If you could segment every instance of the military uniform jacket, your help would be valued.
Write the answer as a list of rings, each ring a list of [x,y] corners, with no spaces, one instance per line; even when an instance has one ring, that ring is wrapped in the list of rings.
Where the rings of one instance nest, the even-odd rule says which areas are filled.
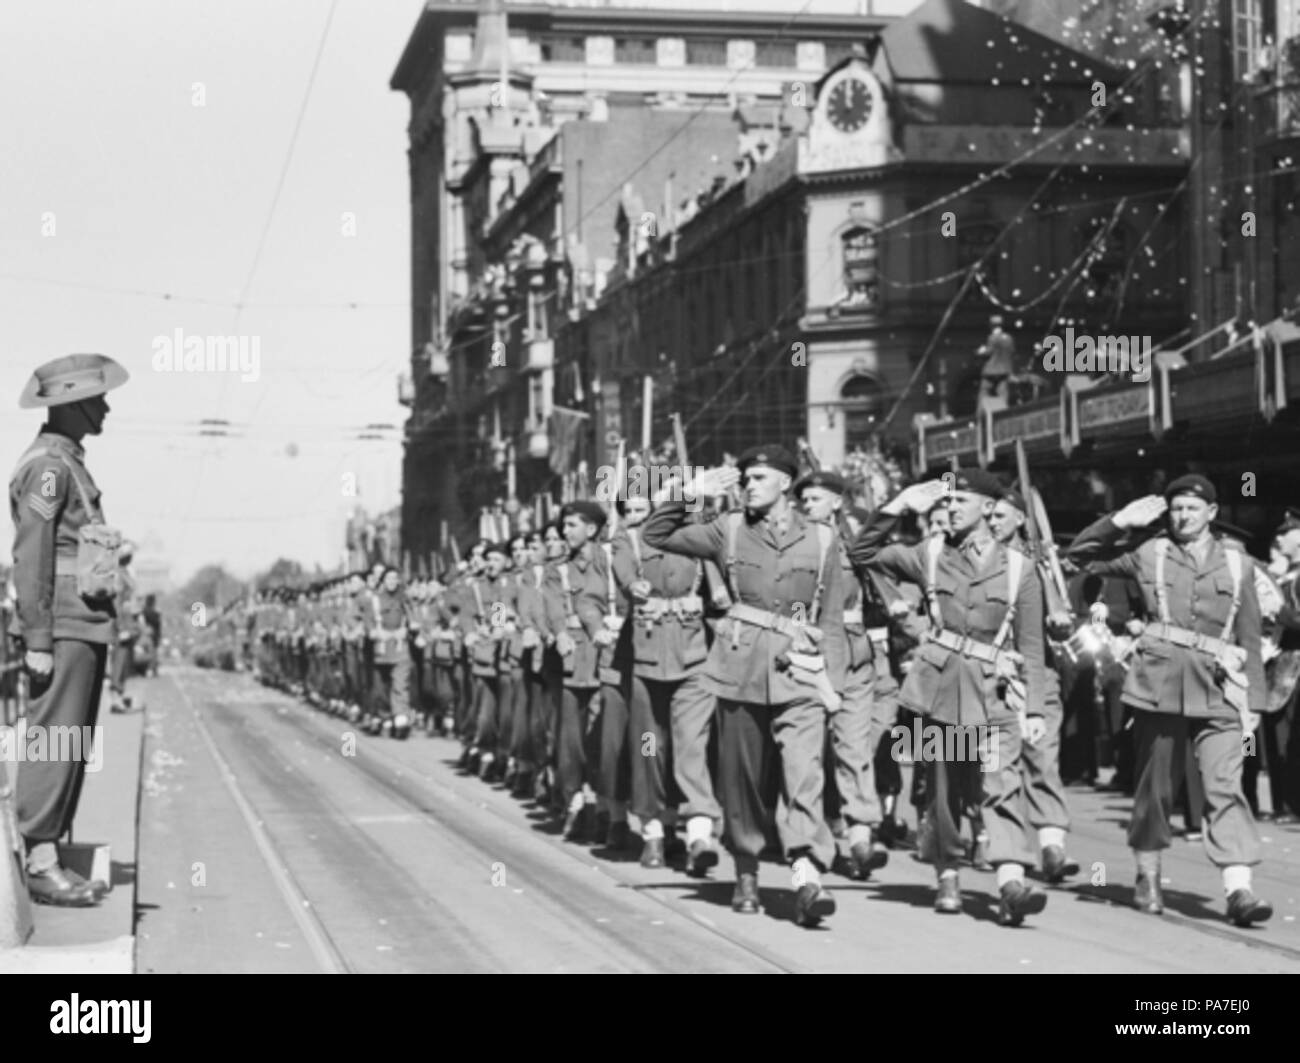
[[[643,580],[649,584],[652,603],[650,608],[631,606],[630,645],[634,674],[642,678],[660,681],[678,681],[684,679],[707,659],[709,650],[702,610],[701,562],[646,545],[639,528],[629,528],[617,535],[611,544],[615,576],[621,592],[630,599],[630,589],[633,583]],[[662,603],[679,601],[679,608],[665,608]]]
[[[944,724],[967,725],[1008,722],[1016,715],[1007,705],[995,665],[952,651],[928,640],[919,643],[899,696],[902,706]],[[989,537],[983,547],[985,553],[979,565],[955,545],[945,542],[935,565],[934,603],[944,630],[989,645],[993,644],[1011,605],[1008,549]],[[1025,563],[1020,577],[1011,632],[1002,648],[1017,650],[1024,658],[1026,713],[1030,716],[1043,716],[1045,687],[1043,591],[1032,564]],[[884,545],[899,518],[879,511],[862,528],[852,551],[854,562],[885,578],[925,588],[928,581],[929,543]]]
[[[15,529],[13,579],[17,594],[17,627],[29,651],[52,652],[54,639],[73,639],[107,645],[115,640],[113,601],[89,602],[77,594],[75,568],[82,526],[101,518],[100,494],[84,465],[83,447],[64,436],[43,428],[32,447],[49,451],[16,467],[9,486],[10,515]]]
[[[873,647],[867,631],[867,619],[865,611],[868,604],[862,585],[850,560],[849,549],[852,544],[837,527],[837,538],[840,546],[845,628],[849,669],[856,670],[872,664],[874,659]],[[851,537],[860,530],[859,522],[850,517],[845,521]]]
[[[783,534],[769,521],[744,514],[736,535],[735,559],[729,574],[734,601],[790,619],[812,620],[812,605],[817,586],[821,550],[817,526],[793,509]],[[720,620],[704,671],[706,685],[717,697],[753,704],[782,705],[810,697],[810,688],[778,668],[778,658],[793,647],[790,635],[741,622],[729,616]],[[713,559],[725,573],[728,565],[728,524],[733,515],[725,513],[706,524],[689,524],[685,502],[667,502],[656,508],[642,526],[642,541],[653,548],[702,559]],[[848,659],[843,622],[843,580],[838,544],[832,541],[825,560],[824,583],[816,625],[822,632],[820,648],[825,657],[831,685],[843,690]]]
[[[1262,712],[1267,695],[1260,649],[1261,619],[1254,579],[1254,562],[1235,542],[1213,536],[1205,564],[1199,565],[1194,554],[1166,535],[1157,536],[1114,558],[1099,560],[1124,534],[1108,516],[1087,527],[1071,544],[1068,555],[1091,573],[1131,578],[1139,588],[1148,618],[1159,619],[1156,579],[1156,543],[1162,540],[1168,543],[1164,569],[1165,590],[1171,623],[1195,633],[1222,639],[1233,596],[1233,582],[1226,558],[1227,550],[1237,550],[1242,560],[1239,606],[1229,639],[1245,650],[1249,709]],[[1145,635],[1138,640],[1122,693],[1123,702],[1144,710],[1195,717],[1237,717],[1237,712],[1227,703],[1214,674],[1214,662],[1206,654]]]
[[[546,577],[545,565],[534,565],[517,574],[517,606],[520,631],[521,661],[530,672],[541,672],[546,643],[552,636],[547,618],[543,587]],[[537,645],[526,649],[522,648],[522,632],[532,631],[537,637]]]
[[[376,664],[397,664],[408,657],[407,641],[407,626],[411,618],[408,604],[402,590],[392,593],[382,588],[371,594],[372,612],[372,632],[374,636],[374,660]]]
[[[601,685],[601,667],[612,661],[612,656],[602,654],[593,639],[598,632],[606,629],[609,612],[609,584],[611,573],[606,553],[600,544],[594,541],[585,545],[579,553],[565,561],[557,562],[548,574],[549,581],[543,588],[549,628],[554,632],[564,632],[574,640],[575,648],[571,654],[561,654],[564,686],[576,689],[594,689]]]

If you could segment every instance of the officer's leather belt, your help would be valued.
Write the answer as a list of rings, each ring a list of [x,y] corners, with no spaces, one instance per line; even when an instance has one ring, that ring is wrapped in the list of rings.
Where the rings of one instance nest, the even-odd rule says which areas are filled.
[[[637,607],[635,615],[638,620],[649,622],[656,621],[670,614],[680,620],[703,616],[703,601],[697,594],[671,598],[659,597],[651,597]]]
[[[1004,653],[991,644],[978,641],[947,630],[941,630],[937,633],[931,632],[928,636],[928,641],[965,656],[989,664],[996,664],[1000,655]]]
[[[773,612],[760,609],[740,603],[732,604],[728,612],[728,617],[745,624],[778,632],[794,639],[805,632],[818,630],[812,626]]]
[[[1183,648],[1195,649],[1214,656],[1221,656],[1236,649],[1235,645],[1213,636],[1199,634],[1183,628],[1161,622],[1155,622],[1147,625],[1142,633]]]

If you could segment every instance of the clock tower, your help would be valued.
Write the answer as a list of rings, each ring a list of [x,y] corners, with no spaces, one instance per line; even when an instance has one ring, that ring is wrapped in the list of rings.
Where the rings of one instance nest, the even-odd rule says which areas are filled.
[[[890,118],[885,94],[864,53],[859,50],[827,74],[818,85],[808,132],[800,144],[799,171],[807,173],[874,167],[901,160],[902,156],[893,143]]]

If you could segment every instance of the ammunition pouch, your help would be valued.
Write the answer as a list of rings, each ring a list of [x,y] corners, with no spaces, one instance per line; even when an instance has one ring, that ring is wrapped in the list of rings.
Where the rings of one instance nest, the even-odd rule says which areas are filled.
[[[79,529],[79,541],[74,565],[58,565],[56,573],[76,576],[78,594],[87,601],[102,602],[114,598],[121,589],[120,567],[118,561],[118,551],[122,543],[121,533],[104,524],[86,524]]]
[[[786,672],[793,681],[812,688],[828,713],[837,713],[842,707],[842,700],[831,684],[824,656],[820,654],[809,654],[787,651],[776,658],[776,666],[778,670]]]

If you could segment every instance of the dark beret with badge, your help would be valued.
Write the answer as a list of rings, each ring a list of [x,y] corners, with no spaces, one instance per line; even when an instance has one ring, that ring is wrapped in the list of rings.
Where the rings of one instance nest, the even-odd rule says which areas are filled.
[[[738,471],[743,475],[748,468],[757,465],[767,466],[794,478],[798,476],[799,466],[794,454],[785,447],[778,445],[764,445],[751,448],[740,455],[737,464]]]
[[[1189,474],[1177,478],[1167,485],[1164,494],[1166,501],[1171,501],[1176,497],[1184,495],[1191,495],[1199,498],[1209,504],[1215,504],[1217,500],[1217,493],[1212,483],[1204,476],[1197,474]]]
[[[494,553],[506,557],[510,557],[510,550],[507,544],[499,542],[485,541],[483,544],[483,552],[485,557]]]
[[[579,516],[585,521],[594,525],[598,528],[603,528],[607,521],[607,514],[605,508],[598,502],[587,500],[566,503],[561,510],[561,521],[572,515]]]
[[[1027,505],[1022,495],[1017,490],[1009,489],[1002,493],[1001,500],[1024,514],[1028,513]]]
[[[842,496],[847,491],[847,483],[841,475],[831,470],[819,470],[807,473],[797,480],[793,489],[796,496],[800,495],[805,488],[812,487],[820,487]]]
[[[981,494],[995,501],[1007,494],[1007,489],[995,474],[979,468],[961,468],[951,475],[954,491]]]

